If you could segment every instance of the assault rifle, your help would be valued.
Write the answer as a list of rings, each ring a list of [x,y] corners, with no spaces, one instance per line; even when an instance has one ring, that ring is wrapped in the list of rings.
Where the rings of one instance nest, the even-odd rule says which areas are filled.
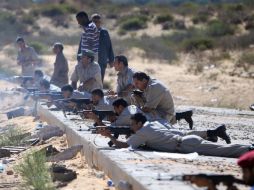
[[[130,128],[130,127],[125,126],[119,127],[114,127],[110,126],[112,127],[102,126],[98,126],[94,128],[91,128],[91,130],[93,134],[97,134],[105,130],[108,130],[115,136],[113,137],[117,139],[119,136],[120,135],[125,135],[129,136],[134,133]],[[111,148],[113,146],[113,142],[111,141],[109,141],[108,144]]]
[[[61,101],[65,103],[75,103],[76,105],[76,110],[79,111],[77,110],[81,110],[83,109],[85,105],[87,105],[91,104],[91,100],[88,98],[69,98],[65,99],[60,99],[55,101]]]
[[[209,190],[216,190],[216,186],[222,183],[223,184],[229,189],[233,186],[234,183],[240,184],[247,185],[243,180],[235,178],[234,176],[230,175],[209,174],[204,174],[200,173],[202,174],[196,174],[184,175],[180,177],[178,176],[173,176],[169,179],[172,180],[179,180],[188,181],[198,186],[199,187],[207,187],[208,189]],[[160,180],[164,180],[166,179],[160,178],[157,179]]]
[[[26,99],[29,97],[33,97],[32,98],[37,100],[40,99],[44,99],[55,100],[63,98],[63,96],[61,92],[53,91],[49,91],[51,92],[37,92],[29,93],[23,98]]]
[[[15,76],[12,78],[19,80],[21,80],[25,82],[33,80],[35,78],[32,76]]]
[[[25,88],[28,92],[29,93],[33,93],[41,91],[37,88],[35,87],[30,87],[29,88]]]
[[[142,97],[143,93],[143,91],[136,89],[132,91],[132,94],[138,96]]]
[[[115,112],[111,110],[101,110],[94,109],[90,110],[86,110],[78,111],[77,113],[83,114],[92,112],[98,116],[100,120],[103,120],[105,117],[110,116],[114,116],[115,114]]]
[[[119,135],[130,135],[134,132],[129,128],[131,127],[116,127],[100,126],[96,126],[98,127],[91,128],[91,130],[93,134],[97,134],[101,132],[101,131],[108,130],[113,134],[117,134],[116,133]]]

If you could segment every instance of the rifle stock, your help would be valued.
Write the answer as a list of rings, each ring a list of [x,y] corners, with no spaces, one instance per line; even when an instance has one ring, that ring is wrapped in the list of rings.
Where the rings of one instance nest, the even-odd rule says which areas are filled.
[[[133,132],[130,128],[130,127],[123,126],[121,127],[112,127],[102,126],[99,126],[95,127],[91,129],[92,133],[97,133],[95,134],[99,133],[104,130],[109,130],[112,134],[125,135],[129,135],[133,133]]]
[[[86,110],[78,111],[76,112],[82,114],[92,112],[98,116],[100,120],[103,120],[105,117],[110,116],[114,116],[115,114],[116,113],[111,110],[100,110],[95,109],[91,110]]]
[[[211,181],[214,186],[219,185],[221,183],[222,183],[227,186],[230,187],[235,183],[242,184],[246,185],[244,181],[240,179],[238,179],[231,175],[226,175],[208,174],[197,174],[195,175],[183,175],[182,179],[185,181],[189,181],[193,183],[198,185],[201,184],[207,186],[209,186],[209,184],[206,184],[206,181]]]

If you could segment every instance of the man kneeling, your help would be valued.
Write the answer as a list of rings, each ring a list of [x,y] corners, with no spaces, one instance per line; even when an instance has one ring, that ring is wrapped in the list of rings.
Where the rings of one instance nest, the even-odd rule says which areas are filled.
[[[134,134],[129,137],[126,142],[119,141],[112,136],[109,131],[105,130],[100,132],[103,136],[109,137],[112,142],[119,148],[126,148],[130,146],[135,149],[141,145],[145,145],[153,149],[160,151],[171,152],[188,153],[197,152],[198,154],[210,156],[233,157],[238,157],[247,152],[254,149],[253,144],[252,146],[246,145],[235,144],[229,145],[221,145],[210,142],[205,140],[198,136],[194,135],[182,135],[177,132],[172,131],[165,128],[164,126],[157,122],[148,122],[145,116],[141,113],[137,113],[131,117],[132,122],[131,129],[133,130]]]

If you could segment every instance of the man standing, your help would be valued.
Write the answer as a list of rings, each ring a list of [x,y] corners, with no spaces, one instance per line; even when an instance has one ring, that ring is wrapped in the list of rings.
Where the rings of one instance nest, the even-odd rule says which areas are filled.
[[[91,18],[92,18],[92,20],[95,24],[98,30],[99,39],[98,58],[98,62],[100,66],[101,69],[102,81],[103,82],[107,65],[108,63],[112,68],[114,59],[114,54],[110,37],[108,32],[106,28],[101,27],[101,16],[98,14],[93,14]]]
[[[17,59],[17,64],[21,66],[22,72],[21,72],[23,76],[33,76],[34,72],[36,66],[39,62],[38,56],[33,47],[28,46],[25,42],[24,38],[20,37],[17,37],[16,42],[19,48]]]
[[[99,35],[98,30],[95,24],[91,21],[90,22],[87,13],[83,11],[82,11],[78,13],[77,12],[76,18],[78,23],[83,29],[84,30],[81,36],[81,38],[78,51],[78,56],[84,50],[91,50],[94,52],[95,56],[95,61],[99,61],[97,59],[98,54],[99,42]],[[77,57],[77,58],[79,62],[79,57]]]
[[[176,131],[169,130],[159,123],[157,122],[148,122],[145,116],[141,113],[137,113],[131,117],[132,123],[131,128],[134,134],[129,137],[126,142],[119,141],[111,135],[110,131],[106,130],[100,132],[100,134],[104,136],[109,137],[112,142],[119,148],[126,148],[130,146],[135,149],[141,145],[145,145],[149,147],[158,151],[170,152],[189,153],[196,152],[201,155],[212,156],[229,157],[236,158],[240,156],[249,151],[254,149],[254,145],[243,145],[239,144],[223,145],[218,144],[207,141],[200,137],[196,135],[190,135],[182,136]]]
[[[71,76],[72,86],[75,89],[77,89],[77,82],[80,81],[80,85],[78,88],[79,91],[85,91],[91,93],[93,89],[101,89],[104,87],[102,86],[101,73],[100,67],[98,64],[94,62],[94,52],[90,50],[83,50],[81,54],[79,56],[81,57],[79,62],[75,67],[75,69]]]
[[[68,63],[63,53],[63,50],[64,48],[62,43],[56,42],[53,47],[53,53],[57,54],[56,55],[56,57],[54,65],[54,71],[52,76],[51,79],[50,83],[51,83],[61,88],[63,86],[67,84],[68,84]]]

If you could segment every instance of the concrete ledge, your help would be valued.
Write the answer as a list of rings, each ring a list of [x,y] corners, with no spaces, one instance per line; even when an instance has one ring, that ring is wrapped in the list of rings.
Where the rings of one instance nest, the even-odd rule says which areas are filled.
[[[103,171],[117,184],[121,179],[129,182],[134,190],[155,190],[159,189],[162,190],[172,188],[177,186],[177,189],[183,189],[188,190],[193,188],[181,181],[160,181],[156,179],[158,174],[167,172],[170,166],[162,162],[159,164],[153,161],[156,160],[161,160],[161,158],[150,153],[142,151],[127,151],[129,150],[120,151],[107,147],[108,139],[102,137],[95,134],[90,133],[87,126],[91,125],[92,123],[88,121],[83,121],[74,116],[69,116],[65,118],[62,112],[56,111],[50,111],[46,106],[38,105],[38,112],[42,120],[47,121],[49,124],[57,126],[64,130],[67,136],[67,140],[69,145],[83,144],[83,151],[82,153],[85,157],[87,162],[91,167],[95,167]],[[77,131],[81,127],[83,131]],[[173,167],[177,167],[177,163],[176,165]]]
[[[79,116],[67,115],[66,119],[61,111],[52,111],[45,106],[39,104],[38,108],[38,112],[42,120],[47,121],[49,124],[57,126],[64,130],[67,136],[67,140],[69,145],[83,144],[83,149],[82,154],[85,156],[86,160],[89,165],[105,172],[117,185],[120,180],[128,181],[132,186],[134,190],[167,190],[171,188],[182,190],[196,189],[191,185],[180,180],[157,180],[158,173],[169,178],[173,175],[178,175],[194,173],[208,173],[209,171],[213,173],[222,173],[216,168],[219,166],[225,168],[226,173],[233,174],[230,168],[236,168],[236,159],[203,156],[199,156],[197,160],[191,161],[180,159],[170,159],[159,156],[153,152],[121,150],[115,150],[107,146],[108,139],[95,134],[91,134],[88,130],[92,123],[91,121],[79,119]],[[242,143],[248,143],[252,137],[245,140],[240,140],[245,138],[247,134],[243,134],[243,137],[238,133],[239,129],[250,130],[254,125],[254,118],[247,116],[243,118],[239,116],[237,110],[222,109],[214,109],[198,107],[193,107],[194,111],[194,126],[202,130],[208,129],[212,125],[223,122],[233,126],[229,129],[233,134],[237,134],[241,144]],[[177,127],[188,129],[187,125],[180,123]],[[191,108],[182,106],[180,109]],[[235,125],[239,125],[239,127],[233,127]],[[226,142],[218,142],[224,144]],[[77,129],[83,129],[80,131]]]

